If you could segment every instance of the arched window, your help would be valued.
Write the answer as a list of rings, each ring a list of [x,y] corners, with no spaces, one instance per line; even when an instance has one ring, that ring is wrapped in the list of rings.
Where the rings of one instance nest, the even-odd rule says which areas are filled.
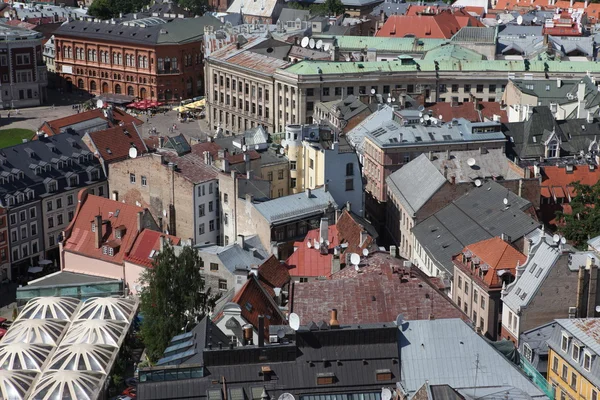
[[[548,154],[547,158],[554,158],[558,157],[559,153],[559,148],[558,143],[556,139],[554,139],[549,142],[547,146],[548,150],[547,152]]]
[[[123,63],[123,58],[122,54],[119,53],[118,56],[118,65],[122,65]]]
[[[95,91],[97,90],[97,86],[95,81],[91,81],[90,84],[90,91]]]
[[[147,70],[148,66],[148,59],[145,55],[143,58],[143,68],[146,68]]]
[[[115,87],[115,93],[117,94],[121,94],[121,86],[118,84],[116,84]]]
[[[88,56],[87,60],[89,61],[93,61],[92,50],[90,50],[92,49],[88,50]]]
[[[130,96],[134,96],[134,88],[132,86],[128,86],[127,90],[127,94]]]
[[[143,58],[142,56],[138,56],[138,67],[143,67]]]
[[[84,89],[84,81],[83,79],[79,79],[78,82],[78,88],[80,89]]]
[[[353,176],[354,174],[354,167],[353,163],[347,163],[346,166],[346,176]]]
[[[117,64],[118,62],[118,60],[117,53],[113,53],[113,64]]]

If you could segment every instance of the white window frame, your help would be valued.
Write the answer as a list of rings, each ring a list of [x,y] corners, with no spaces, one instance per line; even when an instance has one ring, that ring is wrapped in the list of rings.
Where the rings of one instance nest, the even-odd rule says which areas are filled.
[[[530,362],[532,362],[533,356],[533,352],[531,348],[528,343],[524,343],[523,348],[524,357]]]
[[[591,369],[592,355],[589,351],[585,350],[583,352],[583,369],[589,372]],[[588,368],[586,368],[586,357],[587,357],[589,361]]]
[[[578,344],[574,344],[571,350],[571,356],[575,362],[579,362],[579,361],[581,357],[581,352],[582,350],[580,345]],[[577,349],[577,357],[575,357],[575,349]]]
[[[568,353],[569,343],[569,336],[565,333],[563,331],[561,339],[561,350],[566,353],[567,351]],[[566,343],[566,347],[564,346]]]

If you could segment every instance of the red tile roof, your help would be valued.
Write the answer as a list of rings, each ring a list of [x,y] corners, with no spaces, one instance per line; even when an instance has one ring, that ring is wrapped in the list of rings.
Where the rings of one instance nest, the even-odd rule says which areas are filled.
[[[319,280],[293,284],[290,302],[290,311],[298,314],[302,325],[326,319],[331,308],[338,309],[338,321],[343,324],[359,324],[394,321],[398,314],[403,314],[406,319],[411,320],[429,319],[431,313],[433,318],[461,318],[468,321],[467,316],[442,292],[438,290],[435,284],[423,273],[416,268],[403,269],[403,260],[390,257],[387,253],[375,252],[363,261],[365,265],[360,267],[360,272],[348,267],[333,275],[331,280]]]
[[[502,110],[500,103],[494,102],[478,102],[478,108],[476,109],[474,102],[453,103],[447,102],[439,102],[427,105],[425,110],[432,110],[433,114],[436,118],[440,115],[442,115],[444,121],[450,121],[455,118],[464,118],[472,122],[483,122],[486,120],[493,121],[495,115],[500,116],[500,122],[505,123],[509,123],[506,110]]]
[[[231,302],[238,304],[241,309],[241,316],[249,323],[253,325],[255,329],[258,329],[258,315],[265,315],[264,323],[265,327],[265,338],[269,338],[269,325],[280,325],[287,324],[285,317],[279,309],[271,296],[265,291],[263,287],[254,276],[253,274],[250,274],[248,280],[245,284],[233,298]],[[218,315],[215,319],[219,319],[222,315]]]
[[[105,162],[115,162],[129,158],[129,151],[133,144],[136,148],[139,156],[149,151],[136,128],[135,124],[128,124],[121,126],[117,126],[105,130],[87,133],[96,149],[89,149],[98,152]]]
[[[483,27],[482,23],[472,16],[466,11],[459,9],[455,10],[444,10],[433,16],[416,16],[394,15],[389,18],[375,36],[380,37],[406,37],[408,34],[418,38],[430,38],[449,39],[463,27],[468,26]]]
[[[293,245],[298,249],[286,260],[286,264],[290,266],[289,272],[291,276],[300,277],[331,277],[332,269],[334,247],[340,244],[338,237],[338,231],[335,225],[328,226],[328,236],[329,244],[327,254],[321,254],[319,249],[315,248],[314,243],[315,239],[319,241],[320,229],[314,229],[308,232],[303,242],[297,242]],[[311,247],[306,246],[309,241],[311,243]]]
[[[275,256],[272,256],[264,262],[258,269],[258,276],[259,280],[267,292],[272,296],[274,296],[274,288],[281,288],[289,283],[290,279],[289,267],[283,262],[278,260]]]
[[[464,272],[471,275],[479,281],[484,283],[488,288],[502,288],[502,282],[497,272],[503,270],[509,272],[514,276],[517,264],[522,265],[526,262],[527,257],[505,241],[498,237],[489,239],[474,243],[464,248],[461,253],[453,258],[453,262]],[[474,258],[480,261],[479,267],[473,271],[471,267],[471,263]],[[479,274],[481,266],[485,264],[489,267],[482,278]],[[472,259],[465,264],[462,259],[462,254],[466,254]]]
[[[245,162],[244,161],[244,153],[239,153],[234,155],[228,154],[227,157],[227,161],[228,159],[230,165],[232,165]],[[254,150],[252,150],[248,152],[248,153],[250,157],[250,160],[256,160],[261,158],[260,154]]]
[[[494,10],[519,10],[524,12],[538,8],[544,10],[554,10],[558,8],[565,10],[572,8],[578,10],[584,10],[587,15],[588,22],[592,24],[596,23],[600,14],[600,3],[589,3],[586,8],[584,2],[574,2],[572,7],[569,1],[558,1],[553,5],[549,5],[547,0],[533,0],[533,2],[526,0],[499,0],[496,4]]]
[[[143,124],[143,122],[137,118],[130,115],[116,108],[112,108],[114,123],[110,122],[108,118],[104,114],[104,109],[96,109],[75,114],[55,120],[45,122],[39,129],[49,136],[59,134],[61,129],[71,125],[98,118],[106,120],[110,127],[117,126],[122,123],[125,124],[130,124],[134,123],[139,126]],[[33,136],[32,140],[37,140],[37,135]]]
[[[361,232],[366,232],[365,228],[360,223],[356,221],[348,211],[344,210],[337,222],[336,225],[338,233],[338,239],[340,244],[348,243],[348,246],[344,249],[344,253],[357,253],[361,256],[364,249],[368,249],[375,244],[374,238],[368,234],[364,235],[364,242],[361,244]]]
[[[75,216],[65,231],[64,251],[80,254],[89,257],[121,265],[125,254],[129,252],[138,234],[138,212],[149,213],[145,209],[105,198],[87,194],[84,188],[78,195],[79,202]],[[115,250],[114,257],[103,253],[103,248],[95,248],[95,232],[91,232],[91,224],[94,220],[96,215],[102,215],[102,245],[110,241],[120,246]],[[114,235],[114,227],[125,226],[125,231],[120,239],[116,239]]]
[[[153,260],[150,256],[152,249],[156,251],[160,250],[160,238],[164,237],[169,241],[171,245],[179,245],[181,240],[180,238],[171,235],[167,235],[160,232],[147,229],[145,229],[136,238],[130,251],[125,255],[124,260],[131,263],[149,268],[153,266]]]

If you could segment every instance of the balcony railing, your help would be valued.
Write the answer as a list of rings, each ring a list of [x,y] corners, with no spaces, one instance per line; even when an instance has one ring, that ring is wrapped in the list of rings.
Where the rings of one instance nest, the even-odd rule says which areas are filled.
[[[181,71],[178,69],[172,69],[168,70],[159,70],[156,72],[160,75],[175,74],[179,74]]]

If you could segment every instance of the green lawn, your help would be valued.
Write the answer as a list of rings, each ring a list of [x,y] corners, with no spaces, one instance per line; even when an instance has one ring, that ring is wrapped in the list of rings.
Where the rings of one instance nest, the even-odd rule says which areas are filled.
[[[11,146],[22,143],[22,139],[26,139],[30,140],[33,136],[35,132],[31,130],[18,128],[8,129],[0,130],[0,148],[3,148]]]

